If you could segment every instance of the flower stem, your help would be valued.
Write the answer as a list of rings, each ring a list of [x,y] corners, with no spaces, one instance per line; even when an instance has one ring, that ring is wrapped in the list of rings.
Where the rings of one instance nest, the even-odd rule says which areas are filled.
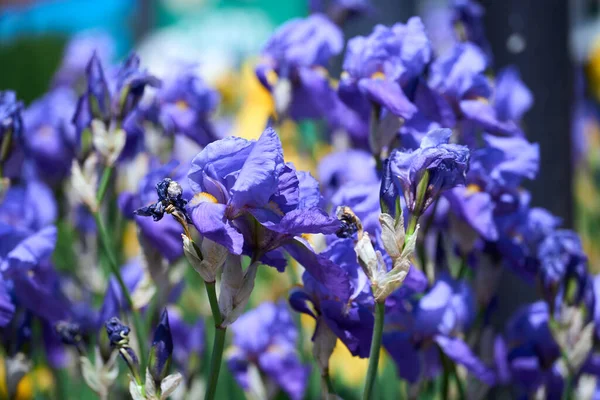
[[[336,398],[336,393],[330,376],[328,371],[326,371],[326,372],[322,374],[322,384],[321,382],[322,388],[322,397],[323,399]]]
[[[363,400],[368,400],[372,398],[372,393],[376,378],[383,332],[385,308],[385,302],[376,302],[375,305],[376,309],[375,314],[375,320],[372,340],[369,359],[369,363],[365,387],[363,394]]]
[[[135,309],[131,296],[122,276],[115,257],[112,252],[109,237],[101,217],[98,211],[94,211],[93,214],[95,220],[100,241],[109,262],[110,271],[116,278],[125,300],[131,311],[140,353],[139,356],[142,369],[145,370],[146,364],[145,337],[145,330],[140,317],[139,311]]]
[[[216,292],[215,282],[205,282],[206,289],[215,323],[215,334],[211,359],[210,374],[205,395],[205,400],[211,400],[215,397],[218,379],[221,365],[226,333],[226,328],[221,326],[223,319],[219,307]]]
[[[108,188],[108,185],[112,176],[115,167],[109,166],[104,169],[103,174],[101,178],[97,194],[97,198],[98,204],[101,204],[104,197]]]
[[[376,143],[378,142],[376,136],[378,132],[381,108],[380,104],[372,103],[369,124],[369,145],[375,161],[376,163],[376,171],[381,172],[383,168],[383,163],[381,159],[381,154],[377,154]]]
[[[565,365],[567,370],[567,374],[565,378],[563,394],[562,399],[568,400],[572,400],[573,390],[573,377],[572,368],[569,361],[567,353],[561,349],[561,357]]]

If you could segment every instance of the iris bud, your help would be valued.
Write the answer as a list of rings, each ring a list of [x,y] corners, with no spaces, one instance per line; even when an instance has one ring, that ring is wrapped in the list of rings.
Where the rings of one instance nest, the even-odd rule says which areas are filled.
[[[172,359],[173,347],[173,342],[169,322],[167,310],[165,309],[162,313],[159,324],[158,325],[154,332],[154,336],[149,356],[149,363],[148,368],[151,375],[155,382],[157,387],[160,387],[160,384],[167,375],[169,370]]]

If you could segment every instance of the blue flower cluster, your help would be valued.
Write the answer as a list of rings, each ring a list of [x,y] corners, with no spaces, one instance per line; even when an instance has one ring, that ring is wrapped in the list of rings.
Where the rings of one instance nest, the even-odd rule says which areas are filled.
[[[600,375],[600,355],[593,346],[600,338],[600,276],[591,276],[578,234],[560,227],[562,220],[533,205],[523,184],[537,176],[540,160],[538,145],[528,141],[519,120],[533,104],[533,96],[513,66],[493,73],[491,52],[482,28],[483,7],[471,0],[455,0],[447,24],[458,28],[451,48],[439,55],[419,17],[389,27],[377,25],[369,35],[352,38],[345,44],[340,24],[373,10],[366,1],[312,2],[313,15],[285,23],[266,43],[255,68],[256,79],[273,99],[273,112],[257,140],[230,136],[215,123],[220,97],[189,65],[178,67],[160,79],[144,68],[134,53],[117,66],[108,66],[101,42],[72,43],[47,95],[25,107],[11,91],[0,92],[0,332],[5,364],[24,373],[6,375],[11,399],[37,351],[44,351],[50,368],[74,367],[68,353],[76,350],[84,382],[103,399],[121,389],[117,362],[124,362],[130,374],[129,392],[133,399],[165,399],[173,392],[195,399],[205,387],[207,400],[215,398],[222,359],[243,391],[256,398],[274,398],[280,390],[292,399],[305,399],[311,370],[294,311],[314,319],[312,355],[322,382],[322,398],[334,398],[337,384],[330,360],[337,342],[357,358],[370,358],[363,398],[374,398],[380,349],[386,350],[412,394],[440,384],[440,397],[482,398],[502,387],[514,397],[572,398]],[[333,151],[316,161],[313,175],[290,162],[289,149],[280,136],[286,122],[318,121],[323,131],[319,142]],[[520,307],[500,329],[495,317],[514,294],[498,291],[499,278],[508,272],[528,285],[538,300]],[[284,290],[272,290],[271,300],[249,310],[258,277],[270,266],[302,281]],[[205,336],[204,321],[198,314],[211,312],[213,324],[211,364],[201,365]],[[120,248],[124,224],[137,233],[137,256]],[[345,49],[340,79],[328,75],[329,62]],[[207,292],[194,309],[185,293],[198,293],[195,270]],[[234,331],[230,347],[225,351],[228,330]]]

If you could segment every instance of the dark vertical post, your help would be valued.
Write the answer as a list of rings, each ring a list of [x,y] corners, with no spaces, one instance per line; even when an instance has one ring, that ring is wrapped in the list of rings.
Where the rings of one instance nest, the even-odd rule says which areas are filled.
[[[534,105],[524,118],[524,127],[528,140],[540,144],[540,171],[537,179],[526,185],[532,194],[532,205],[543,207],[564,220],[563,226],[570,228],[573,224],[572,158],[571,149],[571,111],[574,93],[573,84],[573,70],[569,48],[569,13],[568,0],[480,0],[486,10],[485,19],[486,32],[493,51],[495,70],[512,64],[519,68],[523,80],[533,92],[535,100]],[[502,302],[493,316],[492,323],[499,331],[503,330],[506,322],[519,306],[536,300],[536,291],[508,269],[504,269],[498,289],[502,296]]]
[[[535,98],[535,106],[525,115],[524,122],[527,138],[540,144],[541,159],[540,172],[537,180],[528,185],[532,193],[532,204],[546,208],[554,214],[563,218],[565,227],[572,227],[573,221],[571,130],[571,110],[574,96],[573,81],[574,73],[569,50],[569,0],[503,0],[481,0],[486,10],[485,21],[487,33],[494,55],[494,65],[496,70],[510,64],[516,65],[521,72],[522,78],[532,91]]]

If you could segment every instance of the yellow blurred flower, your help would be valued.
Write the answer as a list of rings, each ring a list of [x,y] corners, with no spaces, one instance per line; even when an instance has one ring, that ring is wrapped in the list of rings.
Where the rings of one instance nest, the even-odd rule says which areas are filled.
[[[33,399],[35,393],[40,393],[49,392],[54,386],[54,379],[50,369],[44,366],[40,366],[35,368],[24,377],[21,380],[18,385],[15,400],[26,400]],[[0,363],[0,398],[4,399],[8,397],[6,381],[5,363],[3,358]]]
[[[233,130],[231,135],[249,139],[257,139],[263,131],[267,123],[269,118],[274,112],[274,103],[270,93],[264,88],[255,75],[254,70],[254,62],[248,62],[242,67],[239,84],[236,89],[241,92],[241,107],[237,114]]]
[[[338,339],[335,349],[330,359],[329,370],[334,379],[343,382],[346,386],[359,387],[363,386],[368,367],[368,358],[361,358],[353,356],[344,344]],[[308,342],[303,344],[304,347],[311,346],[304,349],[310,354],[312,347],[310,340],[315,328],[315,319],[305,314],[301,314],[301,323],[304,336]],[[378,375],[383,372],[385,363],[387,362],[387,355],[382,348],[380,355],[378,370]]]

